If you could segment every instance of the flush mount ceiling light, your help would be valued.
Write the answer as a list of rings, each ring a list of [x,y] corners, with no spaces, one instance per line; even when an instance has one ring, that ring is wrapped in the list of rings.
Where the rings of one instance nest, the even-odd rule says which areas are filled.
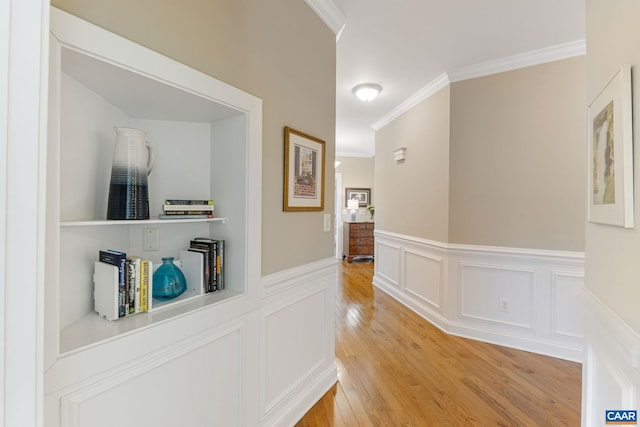
[[[363,101],[367,102],[371,101],[376,98],[378,94],[382,91],[382,87],[380,85],[373,83],[363,83],[365,84],[360,84],[354,87],[352,91],[357,97]]]

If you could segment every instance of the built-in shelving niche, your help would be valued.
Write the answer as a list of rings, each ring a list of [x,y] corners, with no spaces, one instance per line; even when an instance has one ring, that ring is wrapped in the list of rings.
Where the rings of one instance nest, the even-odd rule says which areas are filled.
[[[60,11],[53,9],[52,27],[47,199],[47,312],[48,328],[59,331],[57,354],[70,352],[209,306],[220,304],[248,294],[249,258],[253,246],[249,223],[259,221],[259,215],[249,209],[260,204],[251,198],[250,174],[256,174],[252,151],[258,153],[260,119],[261,105],[258,99],[203,74]],[[165,255],[179,258],[179,250],[187,248],[190,239],[198,235],[226,239],[226,290],[197,297],[163,308],[111,322],[102,319],[93,310],[93,264],[100,249],[117,249],[152,260],[157,267]],[[155,165],[149,177],[151,219],[147,221],[105,221],[111,165],[115,138],[114,125],[143,129],[155,151]],[[216,201],[216,220],[164,221],[156,219],[166,198],[210,198]],[[159,251],[142,251],[142,233],[145,228],[159,229],[160,245]],[[78,37],[69,27],[80,28],[88,37]]]

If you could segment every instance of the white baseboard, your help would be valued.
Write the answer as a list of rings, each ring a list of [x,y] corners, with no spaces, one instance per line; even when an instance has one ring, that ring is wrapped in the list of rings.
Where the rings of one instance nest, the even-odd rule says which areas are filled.
[[[575,252],[449,244],[376,230],[376,245],[374,285],[388,293],[447,333],[473,339],[579,362],[583,356],[583,331],[578,300],[584,288],[584,254]]]

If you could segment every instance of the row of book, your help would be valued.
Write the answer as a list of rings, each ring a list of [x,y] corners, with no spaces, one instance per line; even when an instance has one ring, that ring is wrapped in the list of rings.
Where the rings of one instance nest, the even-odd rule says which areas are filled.
[[[109,320],[115,320],[139,313],[151,311],[153,306],[153,261],[136,256],[129,256],[124,252],[116,250],[108,249],[99,251],[98,260],[94,264],[94,306],[99,315]],[[225,240],[200,237],[191,239],[188,249],[180,251],[180,260],[175,262],[182,270],[185,276],[189,298],[195,296],[218,291],[225,289]]]
[[[213,292],[221,290],[225,288],[225,240],[214,239],[210,238],[193,238],[190,242],[189,252],[202,254],[203,287],[205,293]]]
[[[162,214],[160,214],[160,219],[200,218],[214,218],[214,200],[198,199],[166,199],[162,207]]]
[[[108,318],[113,317],[121,318],[138,313],[150,311],[152,307],[153,273],[153,264],[150,260],[135,256],[129,256],[124,252],[109,249],[99,251],[99,260],[96,264],[94,281],[97,283],[94,297],[96,304],[96,311]],[[106,289],[112,281],[111,277],[116,271],[113,267],[117,267],[117,292],[113,292],[113,302],[111,298],[110,289]],[[108,298],[100,298],[106,291]],[[104,264],[112,268],[106,268],[99,264]],[[100,275],[104,276],[107,280],[101,280]]]

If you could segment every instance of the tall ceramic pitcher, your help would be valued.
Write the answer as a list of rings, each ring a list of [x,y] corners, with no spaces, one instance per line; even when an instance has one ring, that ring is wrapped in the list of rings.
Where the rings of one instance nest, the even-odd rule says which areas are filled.
[[[109,193],[107,215],[107,220],[138,220],[149,219],[148,176],[152,169],[154,160],[153,149],[147,141],[145,132],[139,129],[120,127],[115,127],[116,137]]]

